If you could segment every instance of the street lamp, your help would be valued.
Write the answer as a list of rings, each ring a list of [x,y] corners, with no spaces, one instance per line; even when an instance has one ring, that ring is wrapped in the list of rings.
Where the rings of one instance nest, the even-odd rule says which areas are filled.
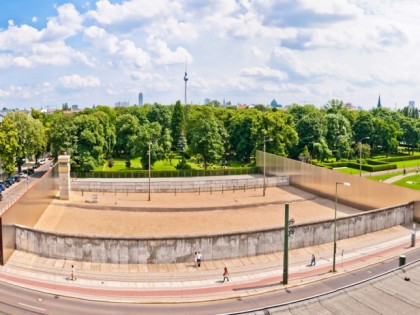
[[[368,137],[365,137],[359,140],[361,141],[357,142],[359,143],[359,156],[360,172],[359,177],[361,177],[362,171],[362,144],[363,140],[370,139],[369,135]]]
[[[150,141],[148,145],[149,145],[148,154],[148,187],[148,201],[152,200],[151,199],[151,148],[152,142]]]
[[[264,137],[263,142],[264,140],[263,149],[263,184],[263,196],[265,196],[266,190],[266,142],[269,142],[273,140],[271,139],[266,139],[266,138],[265,134]]]
[[[335,208],[334,227],[334,236],[333,261],[333,272],[336,272],[336,267],[335,269],[336,263],[336,235],[337,217],[337,199],[338,185],[349,186],[350,186],[350,183],[346,182],[336,182],[335,199]]]

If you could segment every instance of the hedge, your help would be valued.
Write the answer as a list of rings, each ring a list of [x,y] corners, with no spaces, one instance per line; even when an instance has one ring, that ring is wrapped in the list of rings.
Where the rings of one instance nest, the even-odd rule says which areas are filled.
[[[388,164],[376,165],[372,165],[362,164],[362,170],[369,172],[373,172],[382,171],[386,170],[397,169],[397,165],[395,164]],[[361,165],[353,162],[349,162],[351,163],[348,163],[348,167],[357,168],[361,167],[359,166]]]
[[[368,164],[373,165],[380,165],[389,164],[389,162],[386,162],[382,160],[367,159],[366,162],[367,160]]]
[[[243,168],[237,168],[210,170],[183,170],[167,171],[151,170],[151,177],[155,178],[162,177],[192,177],[215,176],[237,175],[254,174],[259,174],[259,167],[245,167]],[[74,171],[76,172],[71,172],[71,177],[76,178],[148,178],[149,174],[148,170],[141,170],[139,171],[133,171],[111,172],[104,171],[86,172]]]

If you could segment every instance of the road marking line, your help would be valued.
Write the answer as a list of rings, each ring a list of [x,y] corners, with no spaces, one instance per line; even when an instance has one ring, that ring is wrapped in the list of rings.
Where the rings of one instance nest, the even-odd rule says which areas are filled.
[[[41,308],[29,305],[22,303],[18,303],[19,305],[27,307],[36,309],[42,311],[46,311],[46,309]]]

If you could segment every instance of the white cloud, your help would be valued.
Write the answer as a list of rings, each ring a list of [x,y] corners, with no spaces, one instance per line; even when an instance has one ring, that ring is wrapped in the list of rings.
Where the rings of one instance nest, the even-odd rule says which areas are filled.
[[[281,71],[276,70],[268,68],[269,67],[255,67],[251,68],[247,68],[243,69],[240,71],[240,75],[245,76],[253,76],[261,78],[272,79],[278,80],[281,81],[285,80],[288,78],[287,74]]]
[[[100,24],[105,25],[109,25],[123,23],[128,23],[134,21],[138,23],[148,19],[157,18],[172,14],[175,12],[181,12],[181,8],[176,2],[163,0],[156,0],[152,1],[146,0],[131,0],[125,1],[120,4],[113,4],[106,0],[100,0],[96,2],[96,10],[89,11],[86,15],[88,17],[96,20]]]
[[[323,1],[303,0],[153,0],[95,0],[74,4],[55,5],[56,11],[50,16],[43,16],[37,12],[28,25],[20,23],[19,16],[10,11],[2,12],[3,20],[8,22],[0,32],[0,67],[2,74],[0,81],[0,103],[17,106],[33,103],[32,97],[48,104],[77,101],[87,104],[110,104],[131,98],[131,104],[137,100],[137,90],[142,90],[147,101],[171,103],[183,98],[183,83],[184,62],[188,59],[188,100],[200,102],[207,97],[247,103],[265,103],[274,98],[283,104],[305,100],[326,103],[331,96],[357,102],[376,98],[380,92],[382,97],[420,99],[420,94],[415,87],[420,84],[420,61],[415,57],[420,48],[420,29],[418,25],[420,2],[413,0],[327,0]],[[403,104],[403,100],[389,102]],[[45,1],[53,7],[53,1]],[[79,89],[77,93],[72,93],[72,89]]]
[[[93,87],[94,88],[99,87],[101,84],[99,79],[95,77],[91,76],[82,77],[76,74],[72,74],[74,75],[63,76],[58,79],[58,85],[66,89],[74,89],[89,88]]]
[[[84,37],[87,41],[91,42],[94,46],[106,53],[110,55],[120,57],[116,60],[118,63],[132,65],[139,67],[143,67],[147,66],[150,62],[150,58],[148,54],[142,49],[136,46],[134,42],[127,39],[121,40],[116,36],[108,33],[103,29],[96,26],[92,26],[84,30]]]
[[[51,40],[64,39],[72,36],[82,29],[83,18],[76,9],[73,4],[67,3],[57,8],[58,16],[50,18],[45,29],[41,32],[43,40]]]
[[[153,60],[156,64],[160,65],[164,65],[181,63],[185,63],[185,61],[191,62],[193,58],[187,51],[186,49],[178,46],[175,50],[171,50],[165,42],[152,36],[150,36],[147,41],[148,49],[152,52],[154,56]]]

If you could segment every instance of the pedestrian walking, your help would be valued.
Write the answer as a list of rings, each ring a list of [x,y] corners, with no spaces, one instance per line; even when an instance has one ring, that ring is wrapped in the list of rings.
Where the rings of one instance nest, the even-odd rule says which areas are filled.
[[[71,265],[71,276],[70,280],[75,281],[76,279],[75,274],[75,270],[74,265]]]
[[[197,253],[197,266],[199,267],[201,266],[202,256],[201,252],[199,250]]]
[[[310,266],[315,266],[316,264],[316,258],[314,254],[312,254],[312,256]]]
[[[198,265],[198,254],[196,251],[194,254],[194,260],[195,266],[197,269]]]
[[[224,267],[223,278],[222,284],[223,283],[225,282],[226,279],[229,283],[229,273],[227,267]]]

